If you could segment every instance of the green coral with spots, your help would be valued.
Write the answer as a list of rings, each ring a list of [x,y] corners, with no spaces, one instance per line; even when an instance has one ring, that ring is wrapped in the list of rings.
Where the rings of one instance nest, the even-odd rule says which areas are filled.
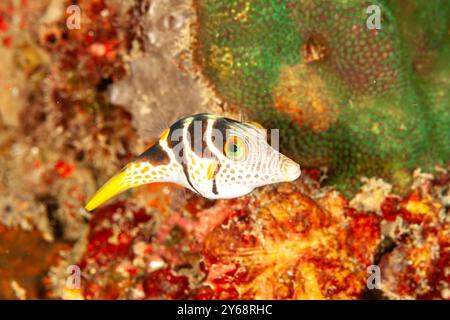
[[[198,20],[194,56],[203,73],[224,100],[248,111],[252,117],[267,126],[281,129],[281,147],[304,167],[328,167],[328,182],[348,195],[354,193],[361,184],[361,177],[380,177],[392,183],[398,192],[404,192],[411,182],[411,172],[418,168],[432,172],[437,166],[447,167],[450,157],[450,3],[445,0],[374,1],[280,0],[197,0],[195,4]],[[375,4],[381,11],[380,29],[368,28],[367,21],[375,11],[367,11],[369,6]]]

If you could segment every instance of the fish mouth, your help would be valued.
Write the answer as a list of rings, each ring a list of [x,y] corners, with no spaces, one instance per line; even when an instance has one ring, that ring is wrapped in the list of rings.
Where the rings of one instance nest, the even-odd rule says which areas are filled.
[[[298,179],[301,174],[301,172],[300,165],[294,161],[284,156],[281,158],[280,169],[282,175],[283,181],[288,182],[294,181],[294,180]]]
[[[85,206],[85,209],[90,212],[94,210],[101,205],[115,196],[131,188],[130,179],[130,173],[126,166],[117,174],[108,180],[92,197]]]

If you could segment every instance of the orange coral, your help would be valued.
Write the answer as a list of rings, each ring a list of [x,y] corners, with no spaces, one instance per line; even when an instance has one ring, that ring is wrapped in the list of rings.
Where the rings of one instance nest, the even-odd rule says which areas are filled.
[[[217,292],[235,290],[238,298],[267,299],[343,299],[360,297],[367,279],[366,267],[372,264],[372,259],[380,237],[379,218],[372,214],[360,214],[349,209],[345,200],[334,191],[314,200],[300,193],[299,187],[280,186],[279,188],[262,193],[260,201],[252,199],[247,210],[243,212],[239,211],[228,217],[227,221],[213,231],[205,240],[206,268],[218,274],[208,279],[216,288]],[[218,266],[236,266],[227,268],[224,274],[217,273]]]

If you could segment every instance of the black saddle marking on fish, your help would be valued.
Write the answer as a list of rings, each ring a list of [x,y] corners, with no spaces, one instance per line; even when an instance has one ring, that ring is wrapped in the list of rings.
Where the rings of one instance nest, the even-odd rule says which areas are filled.
[[[234,122],[236,121],[229,119],[225,118],[221,118],[216,120],[213,124],[213,132],[219,132],[221,133],[221,137],[215,137],[212,142],[213,142],[217,149],[221,151],[224,156],[226,154],[224,149],[225,147],[227,136],[227,130],[229,130],[231,126],[230,127],[230,122]],[[222,140],[221,141],[217,138],[222,138]]]
[[[181,138],[181,140],[176,141],[171,137],[171,133],[176,132],[183,132],[183,129],[191,123],[193,119],[190,117],[179,120],[170,127],[170,132],[167,139],[167,143],[168,147],[174,151],[175,158],[178,163],[182,166],[183,172],[189,184],[196,193],[201,194],[193,185],[189,175],[188,166],[187,152],[184,152],[184,148],[186,148],[189,141],[183,141],[183,137],[177,136],[177,138]],[[182,150],[181,148],[178,155],[174,148],[178,143],[182,143]],[[192,120],[189,122],[186,120]],[[180,131],[177,130],[182,130]]]
[[[191,117],[187,117],[179,120],[170,126],[169,130],[170,130],[166,140],[167,146],[171,149],[176,160],[179,164],[183,165],[183,162],[185,162],[184,155],[185,154],[184,149],[186,147],[186,143],[183,136],[183,131],[186,125],[190,123]],[[182,148],[180,150],[179,148],[180,143]]]
[[[199,194],[201,194],[194,186],[191,181],[190,177],[188,173],[187,162],[185,161],[183,161],[182,165],[183,171],[186,177],[189,184],[193,189],[193,190]]]
[[[163,149],[159,143],[156,144],[145,151],[135,159],[138,161],[148,161],[153,165],[166,165],[170,163],[170,158],[166,151]]]

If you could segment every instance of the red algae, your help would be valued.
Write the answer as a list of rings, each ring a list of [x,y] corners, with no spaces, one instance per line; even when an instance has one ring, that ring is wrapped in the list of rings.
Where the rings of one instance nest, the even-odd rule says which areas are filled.
[[[86,299],[98,298],[107,299],[125,298],[136,299],[357,299],[370,294],[367,284],[370,266],[378,265],[382,273],[381,291],[384,298],[409,298],[424,299],[447,298],[448,270],[449,224],[440,222],[443,207],[437,196],[440,186],[429,181],[421,184],[403,199],[391,194],[382,201],[379,213],[359,211],[351,207],[346,199],[333,190],[318,191],[306,183],[283,184],[277,187],[266,187],[243,199],[206,202],[195,196],[188,197],[185,207],[177,210],[160,211],[160,207],[144,208],[125,202],[119,202],[99,209],[90,222],[86,246],[76,264],[83,268],[82,296]],[[382,229],[388,224],[398,224],[398,219],[404,222],[403,231],[386,234]],[[387,237],[393,237],[394,249],[383,249],[382,242]],[[420,229],[413,227],[420,224]]]
[[[0,264],[3,268],[0,268],[0,299],[36,299],[50,296],[45,287],[45,274],[52,265],[57,264],[61,258],[59,252],[70,250],[70,244],[58,243],[51,243],[45,240],[38,230],[24,231],[17,228],[8,228],[0,224]]]
[[[130,210],[130,205],[120,202],[100,209],[90,222],[86,248],[77,264],[82,268],[85,281],[82,291],[84,298],[153,298],[176,299],[186,298],[233,299],[237,298],[254,299],[358,298],[364,289],[366,278],[366,266],[370,265],[380,237],[379,218],[373,214],[351,212],[343,198],[331,193],[314,200],[297,191],[301,186],[282,186],[278,188],[267,188],[255,197],[247,197],[240,200],[220,201],[193,214],[184,213],[178,219],[176,211],[160,221],[162,216],[148,215],[141,209]],[[188,200],[188,205],[199,201],[194,197]],[[128,288],[117,293],[117,288]],[[170,225],[169,231],[162,231]]]

